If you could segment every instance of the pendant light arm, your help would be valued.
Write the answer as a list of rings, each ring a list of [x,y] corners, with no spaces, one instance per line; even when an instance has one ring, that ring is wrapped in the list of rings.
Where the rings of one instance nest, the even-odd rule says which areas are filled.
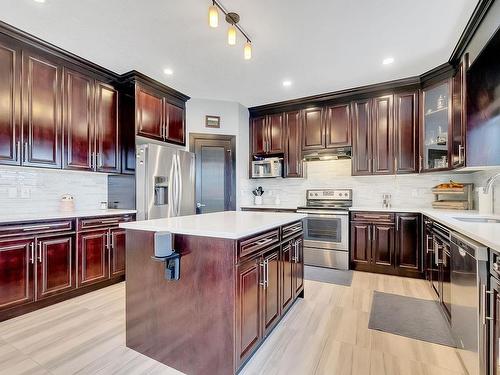
[[[216,0],[212,0],[213,5],[214,5],[218,8],[219,8],[226,18],[226,20],[229,13],[220,2]],[[235,27],[236,27],[245,38],[247,41],[251,43],[251,40],[249,36],[248,35],[239,24],[238,22],[234,23],[230,23]]]

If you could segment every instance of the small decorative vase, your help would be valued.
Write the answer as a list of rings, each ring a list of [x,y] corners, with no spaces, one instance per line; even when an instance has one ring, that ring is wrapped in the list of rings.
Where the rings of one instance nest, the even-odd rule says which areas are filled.
[[[255,195],[254,200],[255,205],[261,205],[263,204],[263,200],[262,196],[256,196]]]

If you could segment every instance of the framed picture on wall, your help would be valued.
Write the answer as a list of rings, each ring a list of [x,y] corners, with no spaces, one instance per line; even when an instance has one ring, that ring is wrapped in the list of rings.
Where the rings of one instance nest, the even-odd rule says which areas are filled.
[[[214,116],[206,115],[206,128],[220,128],[220,116]]]

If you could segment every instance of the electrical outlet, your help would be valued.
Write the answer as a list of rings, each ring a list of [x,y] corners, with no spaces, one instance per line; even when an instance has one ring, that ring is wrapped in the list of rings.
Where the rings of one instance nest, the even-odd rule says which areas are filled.
[[[8,198],[14,199],[17,198],[18,192],[16,187],[9,187],[8,190]]]
[[[21,198],[25,199],[29,199],[31,196],[31,189],[28,187],[25,187],[21,188]]]

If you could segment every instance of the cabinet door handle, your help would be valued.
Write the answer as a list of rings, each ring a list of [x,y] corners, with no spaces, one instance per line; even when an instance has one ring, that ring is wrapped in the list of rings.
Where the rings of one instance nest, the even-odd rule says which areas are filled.
[[[97,167],[99,168],[102,167],[102,154],[100,151],[98,154],[97,152],[97,158],[98,162],[97,165],[98,163]]]
[[[464,158],[464,153],[465,147],[461,145],[459,145],[458,154],[459,163],[460,165],[463,161],[464,163],[465,156]]]
[[[31,253],[31,258],[30,260],[31,264],[34,264],[35,260],[34,241],[33,243],[32,241],[30,245]]]
[[[395,174],[397,173],[398,169],[398,160],[395,156],[394,161],[395,165],[394,170]]]
[[[260,262],[259,265],[259,270],[261,270],[263,271],[258,273],[261,275],[261,281],[258,283],[263,287],[265,287],[265,262]]]
[[[423,162],[423,158],[420,154],[419,159],[419,171],[422,171]]]
[[[368,226],[368,242],[371,242],[371,228],[372,230],[371,226]]]
[[[266,275],[265,278],[265,284],[266,288],[268,287],[269,283],[269,261],[268,258],[265,262]]]
[[[109,234],[110,238],[110,246],[111,250],[114,250],[114,237],[112,233]]]
[[[396,232],[400,231],[399,230],[399,218],[397,218],[396,221]]]
[[[15,150],[16,156],[16,161],[20,161],[20,141],[17,141],[16,144],[16,152]]]
[[[426,235],[426,253],[428,254],[430,251],[432,247],[433,246],[429,246],[429,241],[433,242],[432,241],[432,236],[428,235]]]
[[[24,163],[26,161],[26,157],[28,154],[28,144],[29,143],[25,142],[23,144],[23,159]]]
[[[42,262],[42,242],[38,242],[38,260],[41,264]]]

